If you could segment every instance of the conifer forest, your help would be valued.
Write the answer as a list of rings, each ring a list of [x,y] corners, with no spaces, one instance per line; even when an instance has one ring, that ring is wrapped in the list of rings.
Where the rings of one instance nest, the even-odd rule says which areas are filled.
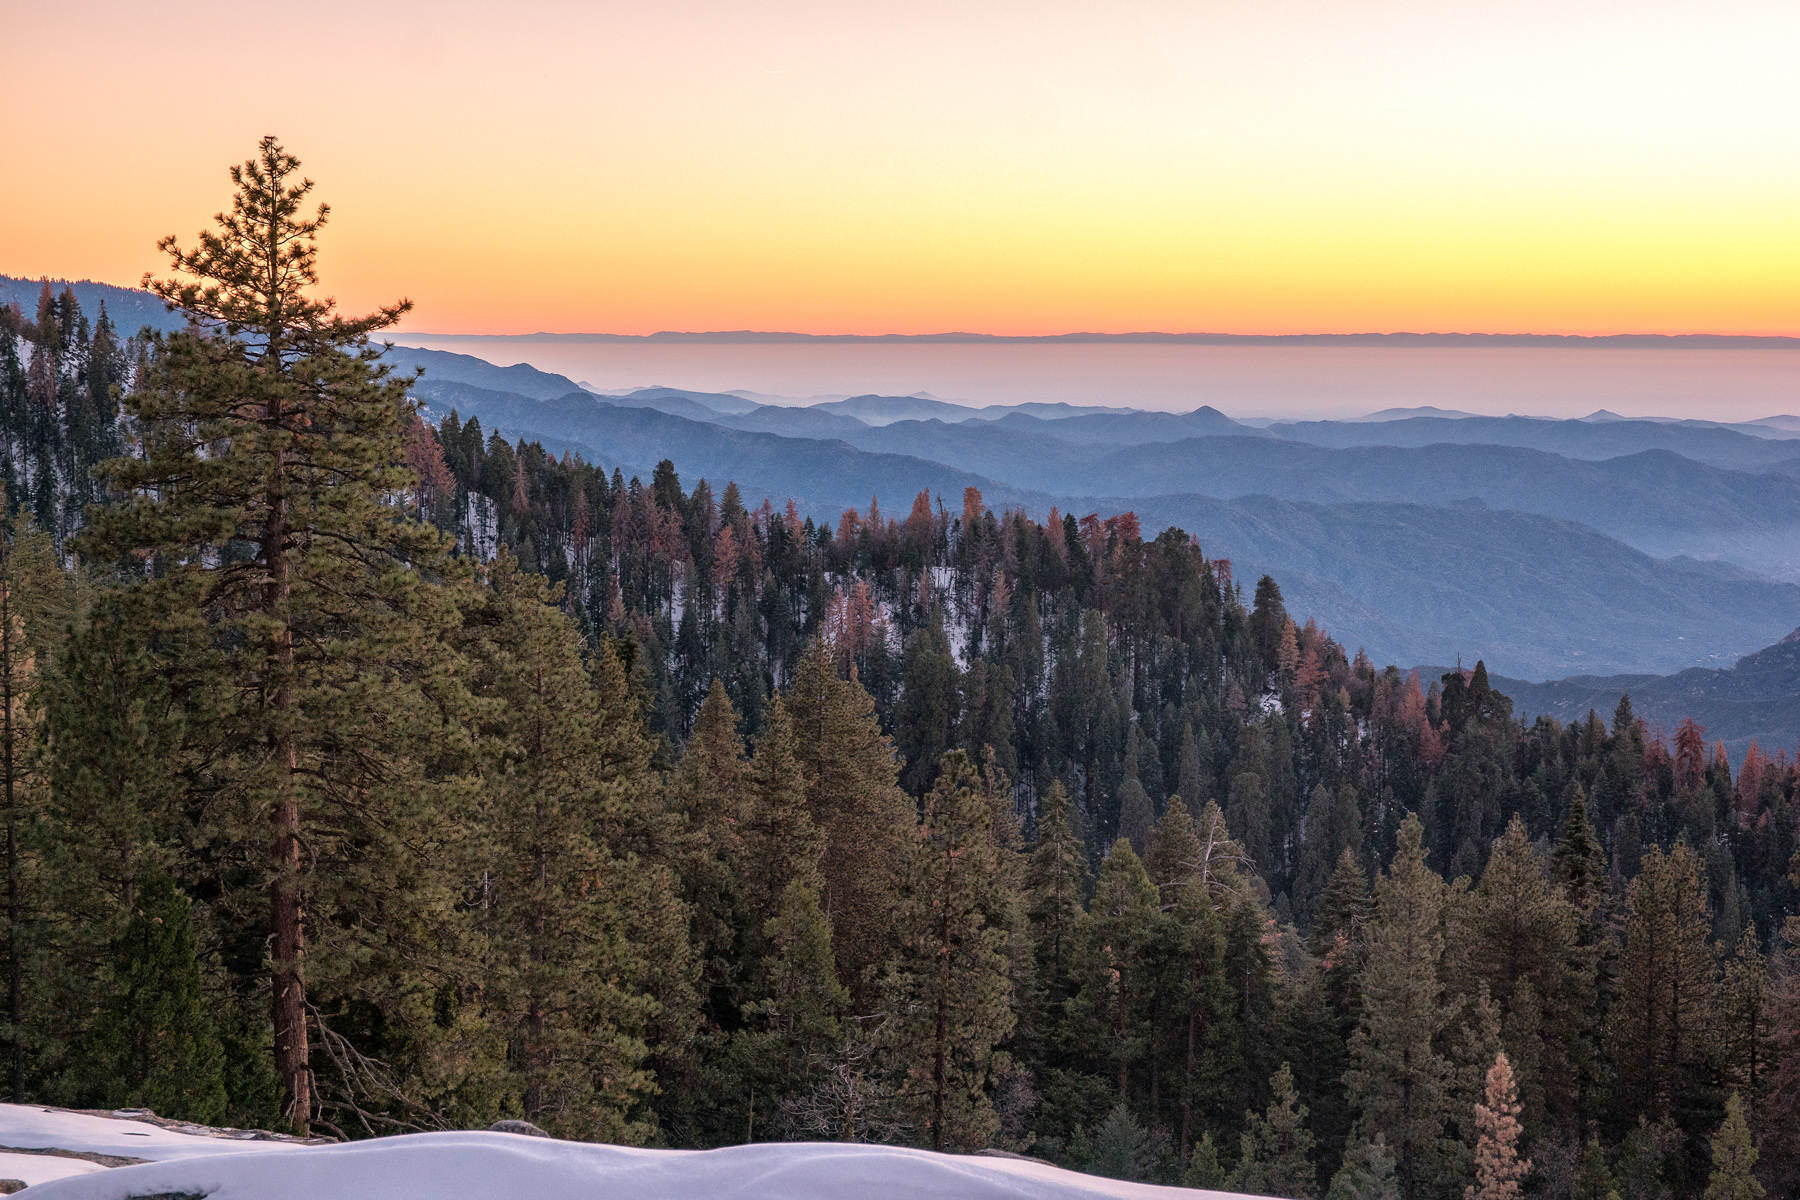
[[[191,320],[182,333],[132,333],[47,286],[35,310],[0,310],[0,457],[9,511],[0,544],[0,770],[4,770],[4,1098],[348,1138],[526,1120],[562,1137],[682,1148],[808,1138],[1011,1151],[1098,1175],[1298,1198],[1638,1200],[1800,1194],[1800,938],[1795,762],[1755,748],[1737,765],[1692,721],[1664,731],[1619,708],[1572,723],[1518,720],[1480,661],[1432,678],[1369,660],[1182,532],[1076,513],[995,511],[979,495],[878,497],[828,523],[665,460],[644,480],[420,408],[380,350],[404,303],[354,318],[315,298],[317,241],[328,215],[273,139],[233,174],[234,204],[196,244],[165,240],[169,276],[146,284]]]

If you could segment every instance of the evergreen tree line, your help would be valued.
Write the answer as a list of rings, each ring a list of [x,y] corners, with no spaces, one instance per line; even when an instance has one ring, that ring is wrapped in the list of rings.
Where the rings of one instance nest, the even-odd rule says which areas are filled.
[[[1145,542],[1133,518],[995,516],[971,490],[956,515],[921,495],[903,521],[849,511],[832,528],[658,467],[649,486],[461,421],[424,422],[370,340],[405,304],[352,320],[308,296],[323,205],[308,216],[296,162],[270,138],[234,175],[234,207],[191,250],[166,240],[176,280],[147,282],[195,320],[109,379],[96,494],[78,530],[10,475],[0,599],[9,1010],[1,1029],[13,1098],[355,1136],[525,1118],[563,1136],[687,1147],[779,1138],[886,1140],[951,1150],[1009,1149],[1097,1173],[1296,1197],[1706,1196],[1791,1192],[1800,1173],[1800,976],[1793,971],[1794,764],[1756,749],[1736,770],[1691,722],[1665,741],[1621,704],[1611,723],[1518,722],[1480,665],[1421,684],[1290,619],[1273,579],[1245,598],[1224,563],[1174,529]],[[76,421],[45,433],[54,462]]]
[[[0,431],[0,477],[13,508],[30,510],[38,527],[50,533],[58,546],[80,527],[86,507],[105,498],[94,468],[124,451],[119,424],[118,395],[144,367],[147,339],[140,336],[122,338],[102,304],[92,322],[68,286],[57,296],[47,281],[43,284],[34,317],[28,317],[17,304],[0,305],[0,413],[4,413],[4,429]]]

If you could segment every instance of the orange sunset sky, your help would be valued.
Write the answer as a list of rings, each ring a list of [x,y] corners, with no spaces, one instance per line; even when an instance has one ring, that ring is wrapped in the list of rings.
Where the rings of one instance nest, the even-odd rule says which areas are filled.
[[[1800,333],[1800,4],[1400,0],[1147,3],[811,2],[464,3],[60,0],[52,5],[1,0],[11,115],[0,129],[0,274],[134,281],[158,263],[157,236],[191,236],[229,197],[225,168],[273,131],[298,155],[335,211],[321,260],[327,289],[355,310],[404,294],[418,303],[409,329],[496,332],[755,328],[831,332],[1215,330],[1241,332],[1420,330]]]

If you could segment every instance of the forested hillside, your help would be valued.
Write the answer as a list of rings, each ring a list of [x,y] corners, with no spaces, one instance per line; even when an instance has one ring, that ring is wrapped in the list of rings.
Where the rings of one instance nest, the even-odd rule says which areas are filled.
[[[829,524],[873,494],[903,503],[922,488],[950,500],[974,485],[994,508],[1118,515],[1134,510],[1152,529],[1178,524],[1251,575],[1274,574],[1324,625],[1347,630],[1378,659],[1415,663],[1482,657],[1509,676],[1538,679],[1593,673],[1660,673],[1727,662],[1774,642],[1800,622],[1800,584],[1790,581],[1800,526],[1793,481],[1785,476],[1721,470],[1667,451],[1598,463],[1495,444],[1335,450],[1281,441],[1204,408],[1188,414],[1092,413],[1049,419],[1013,412],[997,421],[889,419],[878,427],[823,409],[765,406],[748,413],[719,413],[705,394],[651,388],[616,398],[584,391],[565,378],[514,365],[527,379],[516,392],[496,391],[500,369],[470,356],[397,348],[387,358],[427,369],[414,387],[439,425],[452,409],[482,426],[647,478],[662,457],[681,463],[689,478],[734,479],[746,495],[795,500],[802,516]],[[1752,436],[1713,425],[1525,421],[1528,429],[1641,427],[1701,452],[1710,436],[1764,445]],[[881,413],[905,413],[914,402],[901,397]],[[1468,421],[1438,420],[1444,439]],[[1408,422],[1343,425],[1360,431]]]
[[[116,390],[128,386],[146,351],[142,339],[122,337],[102,302],[90,316],[70,287],[56,294],[47,282],[40,286],[34,310],[29,313],[18,304],[0,304],[0,421],[5,429],[0,447],[0,474],[11,509],[25,508],[58,545],[81,525],[84,507],[101,499],[104,491],[93,476],[95,466],[123,452]]]
[[[370,343],[405,307],[347,320],[310,295],[318,218],[304,218],[292,159],[267,139],[215,241],[173,255],[165,296],[201,322],[155,341],[93,391],[101,325],[14,317],[0,336],[27,383],[5,399],[35,461],[104,462],[97,479],[22,467],[0,553],[0,759],[5,772],[7,1077],[12,1099],[358,1136],[525,1118],[562,1136],[682,1147],[804,1137],[1021,1152],[1094,1173],[1292,1197],[1479,1196],[1699,1197],[1721,1144],[1783,1195],[1800,1186],[1800,975],[1795,972],[1796,769],[1787,747],[1758,748],[1740,768],[1692,721],[1662,737],[1622,698],[1610,714],[1520,721],[1480,661],[1427,678],[1368,660],[1178,528],[1146,529],[1134,513],[1028,515],[969,488],[882,511],[876,499],[827,521],[663,461],[636,478],[451,415],[427,424]],[[276,255],[294,268],[274,298],[258,289]],[[43,514],[20,484],[53,479]],[[76,456],[90,428],[116,440]]]

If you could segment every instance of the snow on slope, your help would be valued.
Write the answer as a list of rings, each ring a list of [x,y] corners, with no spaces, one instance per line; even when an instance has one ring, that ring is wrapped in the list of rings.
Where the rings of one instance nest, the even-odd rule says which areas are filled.
[[[103,1165],[87,1161],[55,1156],[0,1152],[0,1180],[19,1181],[28,1186],[70,1176],[107,1170]]]
[[[278,1151],[299,1148],[295,1143],[270,1140],[254,1131],[237,1131],[226,1135],[187,1133],[138,1120],[113,1118],[60,1109],[0,1104],[0,1150],[35,1149],[57,1149],[89,1155],[102,1155],[158,1161],[188,1157]]]
[[[0,1143],[20,1145],[22,1117],[35,1112],[58,1120],[34,1125],[66,1150],[78,1142],[115,1154],[129,1147],[140,1157],[161,1156],[164,1160],[36,1183],[27,1194],[47,1200],[117,1200],[171,1193],[207,1196],[208,1200],[495,1200],[563,1200],[568,1197],[612,1196],[643,1200],[1067,1200],[1227,1200],[1223,1194],[1111,1181],[1020,1159],[948,1155],[884,1146],[806,1143],[748,1145],[704,1152],[635,1149],[488,1132],[417,1134],[332,1146],[301,1146],[231,1141],[178,1134],[143,1139],[109,1127],[128,1123],[0,1105]],[[236,1153],[253,1148],[277,1153]]]

